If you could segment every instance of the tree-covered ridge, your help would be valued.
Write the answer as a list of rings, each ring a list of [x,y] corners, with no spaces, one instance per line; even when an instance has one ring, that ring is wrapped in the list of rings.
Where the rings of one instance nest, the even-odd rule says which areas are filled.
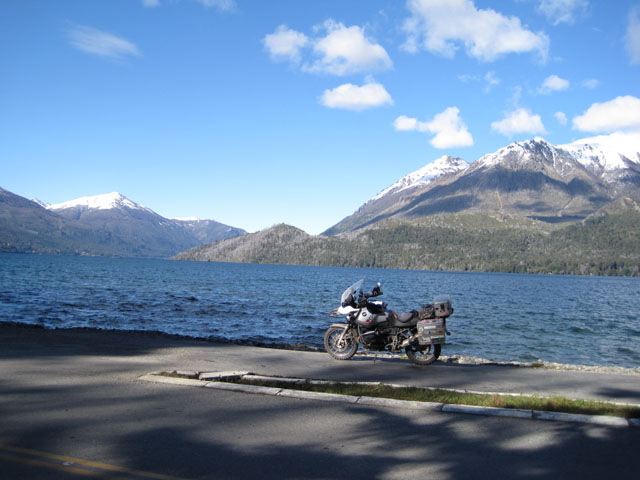
[[[294,227],[281,225],[253,234],[222,241],[183,252],[176,258],[187,260],[311,265],[495,272],[640,276],[640,210],[635,200],[629,205],[602,212],[583,221],[569,225],[556,226],[526,218],[493,213],[440,214],[415,220],[385,220],[363,229],[333,237],[311,236]]]

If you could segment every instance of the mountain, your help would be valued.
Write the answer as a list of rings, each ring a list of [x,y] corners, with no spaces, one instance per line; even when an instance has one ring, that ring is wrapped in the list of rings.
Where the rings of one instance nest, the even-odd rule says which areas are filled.
[[[245,230],[238,228],[229,226],[213,220],[202,219],[191,217],[192,218],[171,219],[180,225],[193,235],[197,239],[200,245],[213,242],[223,239],[239,236],[245,234]]]
[[[429,189],[432,185],[444,182],[459,173],[468,169],[469,165],[465,160],[455,157],[443,156],[402,178],[382,191],[362,206],[353,214],[325,231],[322,235],[329,236],[363,227],[384,218],[387,212],[393,212],[404,204],[418,192]]]
[[[319,236],[311,236],[292,226],[280,225],[264,231],[197,247],[180,254],[175,259],[185,260],[444,270],[640,276],[640,153],[640,137],[596,137],[566,145],[554,146],[540,138],[511,144],[470,164],[461,159],[445,156],[393,183],[348,217]]]
[[[295,227],[283,223],[274,227],[255,233],[227,239],[206,245],[200,246],[179,254],[174,258],[179,260],[184,259],[202,261],[218,261],[243,263],[308,264],[304,254],[310,249],[315,249],[321,250],[325,242],[323,238],[310,235]]]
[[[117,192],[108,194],[86,197],[58,204],[49,205],[47,209],[66,219],[75,221],[96,231],[103,232],[107,235],[121,239],[127,256],[146,257],[169,257],[180,251],[195,246],[197,242],[191,234],[179,224],[163,217],[151,210],[128,199]]]
[[[11,251],[41,253],[54,253],[166,258],[203,243],[245,233],[243,230],[228,226],[212,220],[192,221],[181,221],[168,219],[130,200],[117,192],[82,198],[62,203],[50,205],[25,199],[3,189],[0,211],[0,251]]]
[[[415,219],[386,219],[357,230],[332,237],[312,236],[292,226],[279,225],[263,231],[194,248],[178,255],[178,260],[389,268],[526,273],[538,273],[640,276],[640,203],[626,196],[615,201],[584,220],[568,224],[554,224],[519,216],[496,213],[458,213],[438,214]]]
[[[465,168],[466,161],[443,156],[432,164],[433,174],[423,177],[420,171],[428,171],[429,165],[403,178],[374,197],[355,212],[324,232],[323,235],[333,235],[362,228],[386,218],[414,219],[441,213],[491,212],[528,217],[555,223],[582,219],[612,201],[623,196],[640,197],[640,136],[628,135],[621,137],[596,137],[566,145],[554,146],[540,138],[511,144],[494,153],[483,156]],[[442,164],[451,167],[442,169]]]
[[[7,252],[61,254],[117,255],[121,248],[115,240],[101,232],[95,231],[90,228],[75,221],[69,220],[49,211],[37,203],[0,188],[0,251]]]
[[[419,186],[426,186],[441,176],[448,174],[454,174],[467,169],[469,165],[465,160],[455,157],[447,156],[443,156],[402,178],[381,192],[372,199],[374,201],[395,193]]]

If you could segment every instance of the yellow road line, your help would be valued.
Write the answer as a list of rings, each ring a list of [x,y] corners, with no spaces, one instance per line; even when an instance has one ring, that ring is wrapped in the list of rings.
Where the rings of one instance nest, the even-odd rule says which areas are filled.
[[[18,462],[28,465],[50,468],[57,470],[62,470],[70,473],[107,478],[113,478],[108,472],[116,472],[135,476],[140,478],[160,480],[182,480],[177,477],[161,474],[130,469],[124,467],[87,460],[30,449],[0,444],[0,459]],[[63,463],[52,463],[51,460],[59,461]],[[34,458],[24,457],[27,455]]]
[[[43,467],[60,471],[81,475],[101,477],[105,475],[104,474],[71,466],[51,463],[46,461],[33,459],[24,458],[7,454],[0,453],[0,459],[3,460],[12,461],[31,466]]]

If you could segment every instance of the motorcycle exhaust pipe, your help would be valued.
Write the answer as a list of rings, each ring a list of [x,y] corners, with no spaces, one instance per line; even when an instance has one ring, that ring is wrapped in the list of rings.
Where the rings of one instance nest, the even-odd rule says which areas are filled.
[[[414,345],[418,341],[416,336],[414,335],[407,339],[402,342],[401,347],[404,348],[409,347],[407,346]]]

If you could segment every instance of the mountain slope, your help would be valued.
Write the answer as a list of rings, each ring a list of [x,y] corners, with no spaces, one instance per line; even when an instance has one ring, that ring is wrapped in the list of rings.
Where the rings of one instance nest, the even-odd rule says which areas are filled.
[[[392,215],[400,208],[409,203],[411,198],[423,191],[428,190],[438,185],[445,184],[452,179],[460,172],[467,170],[469,165],[465,160],[456,157],[444,156],[407,175],[385,189],[361,207],[353,214],[342,220],[337,224],[326,230],[322,235],[331,236],[339,233],[356,229]]]
[[[241,230],[210,220],[184,222],[165,218],[115,192],[108,194],[82,198],[54,205],[28,200],[0,188],[0,251],[24,252],[28,253],[75,254],[138,257],[170,257],[184,250],[200,244],[246,233]]]
[[[624,195],[640,198],[640,154],[628,153],[640,150],[640,136],[635,144],[633,136],[625,136],[626,143],[622,146],[623,154],[616,151],[615,145],[606,144],[600,137],[557,147],[541,139],[513,143],[491,154],[483,156],[465,168],[445,173],[426,182],[395,189],[393,185],[361,207],[353,214],[324,232],[327,236],[358,229],[387,218],[413,219],[441,213],[492,212],[536,218],[551,222],[573,221],[586,217],[611,201]],[[611,137],[603,137],[611,142]],[[394,185],[403,183],[402,179]]]
[[[193,218],[187,219],[171,219],[175,222],[180,225],[189,232],[192,236],[196,238],[199,244],[205,244],[245,234],[245,230],[220,223],[214,220],[210,220]]]
[[[584,220],[564,227],[522,217],[493,213],[439,214],[412,220],[388,219],[358,230],[334,237],[310,236],[292,226],[282,225],[264,231],[203,246],[182,253],[175,258],[181,260],[338,266],[471,271],[640,276],[640,204],[628,197]]]
[[[153,257],[169,257],[174,255],[178,252],[192,247],[198,244],[197,240],[180,225],[159,215],[151,210],[131,201],[118,193],[114,192],[109,194],[81,198],[60,204],[50,205],[48,209],[69,220],[73,220],[94,230],[119,238],[123,243],[123,248],[130,256]]]
[[[118,241],[106,235],[102,232],[97,232],[77,222],[66,219],[44,208],[39,204],[0,188],[0,251],[7,252],[30,253],[65,254],[116,255],[120,249]]]

